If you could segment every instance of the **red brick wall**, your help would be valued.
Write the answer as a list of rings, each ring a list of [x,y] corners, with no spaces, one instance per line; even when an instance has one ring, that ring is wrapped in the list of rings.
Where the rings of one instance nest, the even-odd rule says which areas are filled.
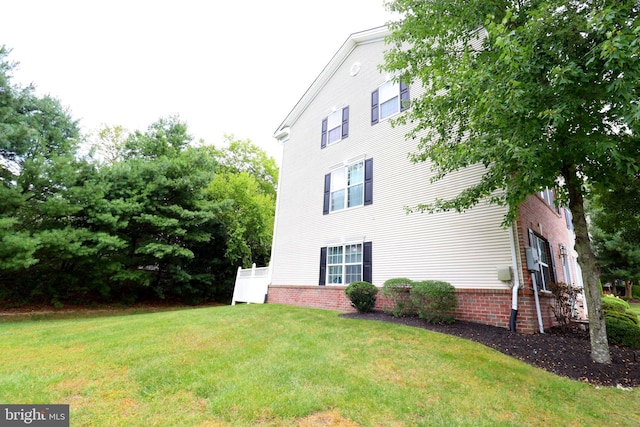
[[[517,222],[518,234],[520,245],[520,254],[522,261],[522,273],[525,280],[525,284],[528,288],[532,288],[532,284],[531,275],[527,269],[526,261],[525,248],[529,246],[529,242],[528,229],[532,230],[547,240],[552,247],[554,255],[554,264],[556,277],[556,281],[568,283],[568,279],[564,277],[563,265],[560,256],[560,244],[569,245],[570,240],[570,236],[564,216],[564,211],[561,215],[556,210],[552,208],[541,198],[536,195],[528,198],[526,202],[522,204],[520,208]]]
[[[344,292],[346,286],[290,286],[280,285],[278,286],[270,285],[268,291],[267,303],[272,303],[301,306],[344,311],[354,311],[349,301]]]
[[[344,311],[355,311],[345,293],[346,286],[301,286],[279,285],[269,285],[267,302],[280,304],[302,306],[325,309]],[[378,294],[376,305],[376,309],[382,310],[388,302],[385,298]]]
[[[481,323],[504,328],[509,328],[512,294],[511,290],[467,289],[456,289],[458,304],[456,319]],[[344,293],[345,286],[296,286],[270,285],[268,293],[268,303],[273,303],[336,310],[345,312],[354,311]],[[516,328],[518,332],[527,333],[534,333],[539,331],[533,291],[520,289],[519,294],[517,324]],[[552,299],[543,294],[540,298],[541,313],[543,318],[544,329],[553,325],[553,317],[549,307]],[[389,302],[378,294],[376,308],[381,309]]]
[[[529,246],[528,230],[531,229],[549,241],[553,249],[555,274],[558,281],[566,281],[560,256],[560,243],[568,245],[570,241],[565,218],[536,195],[529,197],[520,208],[517,223],[520,256],[523,264],[521,273],[524,279],[518,294],[518,303],[517,332],[536,333],[539,329],[531,278],[526,266],[525,248]],[[509,328],[512,294],[510,289],[495,290],[491,289],[457,289],[458,307],[456,311],[457,319],[481,323],[499,327]],[[343,311],[354,311],[344,293],[345,286],[298,286],[270,285],[268,293],[268,303],[274,303],[303,306]],[[552,298],[549,293],[541,292],[540,297],[540,308],[544,328],[548,328],[554,324],[554,318],[550,308]],[[379,295],[376,308],[381,310],[388,302]]]

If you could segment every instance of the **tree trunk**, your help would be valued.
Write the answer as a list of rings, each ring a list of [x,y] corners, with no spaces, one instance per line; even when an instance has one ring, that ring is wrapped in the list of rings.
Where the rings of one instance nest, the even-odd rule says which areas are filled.
[[[569,195],[569,207],[573,216],[573,222],[576,238],[576,249],[579,256],[578,261],[581,266],[589,320],[589,327],[591,347],[591,359],[597,363],[610,364],[611,360],[609,349],[599,281],[599,273],[594,255],[591,248],[584,208],[584,203],[582,189],[582,181],[578,175],[574,166],[570,166],[563,169],[563,174]]]
[[[625,297],[629,298],[627,299],[632,299],[633,297],[632,291],[633,287],[633,282],[628,280],[624,282],[625,284]]]

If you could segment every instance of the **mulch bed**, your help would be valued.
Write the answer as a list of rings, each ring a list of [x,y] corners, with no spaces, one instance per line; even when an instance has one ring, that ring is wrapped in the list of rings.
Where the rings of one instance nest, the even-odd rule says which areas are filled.
[[[369,313],[352,313],[342,314],[341,317],[390,322],[421,328],[456,336],[478,342],[503,353],[558,375],[600,386],[640,387],[640,351],[614,345],[609,345],[612,363],[607,365],[592,362],[590,352],[590,342],[588,332],[577,330],[566,332],[554,330],[544,334],[529,334],[513,333],[507,329],[469,322],[460,321],[447,325],[431,325],[416,317],[396,318],[379,310]]]

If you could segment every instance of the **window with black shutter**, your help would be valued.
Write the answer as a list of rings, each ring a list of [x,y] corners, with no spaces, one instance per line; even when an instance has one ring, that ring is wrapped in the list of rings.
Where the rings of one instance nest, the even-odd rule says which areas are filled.
[[[556,281],[553,250],[549,242],[536,234],[531,230],[529,230],[529,244],[538,254],[540,270],[533,273],[539,290],[549,290],[549,285]]]
[[[373,195],[372,197],[373,189],[373,183],[372,185],[373,177],[373,158],[365,160],[364,183],[364,205],[369,205],[373,203]]]
[[[322,120],[321,133],[321,147],[322,149],[326,147],[327,143],[327,133],[328,119],[326,118]]]
[[[373,125],[382,120],[404,111],[409,108],[409,102],[410,98],[409,91],[409,86],[403,82],[397,83],[393,81],[388,81],[372,92],[371,98],[371,124]]]
[[[322,249],[321,247],[320,258],[320,266],[319,285],[321,286],[325,286],[326,284],[326,275],[327,253],[327,247],[323,247]]]
[[[324,181],[323,202],[323,214],[328,214],[332,212],[373,204],[373,159],[367,159],[358,161],[336,169],[325,175]]]
[[[349,134],[349,107],[347,106],[332,113],[332,114],[322,120],[321,129],[321,149],[327,148],[326,146],[347,138]]]
[[[372,242],[363,242],[361,243],[354,243],[331,246],[321,248],[320,259],[320,264],[319,285],[345,285],[357,281],[366,281],[371,282],[372,278]]]
[[[373,125],[378,123],[379,121],[379,92],[377,88],[376,90],[372,92],[371,97],[371,124]]]
[[[367,282],[372,283],[372,242],[364,242],[363,247],[363,267],[362,280]]]
[[[325,175],[324,184],[324,191],[323,210],[323,214],[327,215],[330,211],[331,189],[331,175],[330,173]]]

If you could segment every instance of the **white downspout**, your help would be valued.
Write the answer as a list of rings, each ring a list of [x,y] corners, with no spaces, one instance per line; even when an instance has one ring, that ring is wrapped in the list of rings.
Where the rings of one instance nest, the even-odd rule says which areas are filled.
[[[537,282],[536,277],[535,275],[532,275],[533,288],[534,292],[535,303],[537,316],[539,328],[540,333],[543,334],[544,333],[544,329],[542,319],[539,299]]]
[[[510,240],[511,244],[512,266],[513,275],[512,284],[512,308],[510,320],[510,329],[512,332],[516,332],[516,320],[518,308],[518,291],[520,287],[519,274],[520,271],[518,267],[517,257],[517,253],[516,246],[517,248],[516,237],[514,230],[515,224],[513,224],[509,229]]]

